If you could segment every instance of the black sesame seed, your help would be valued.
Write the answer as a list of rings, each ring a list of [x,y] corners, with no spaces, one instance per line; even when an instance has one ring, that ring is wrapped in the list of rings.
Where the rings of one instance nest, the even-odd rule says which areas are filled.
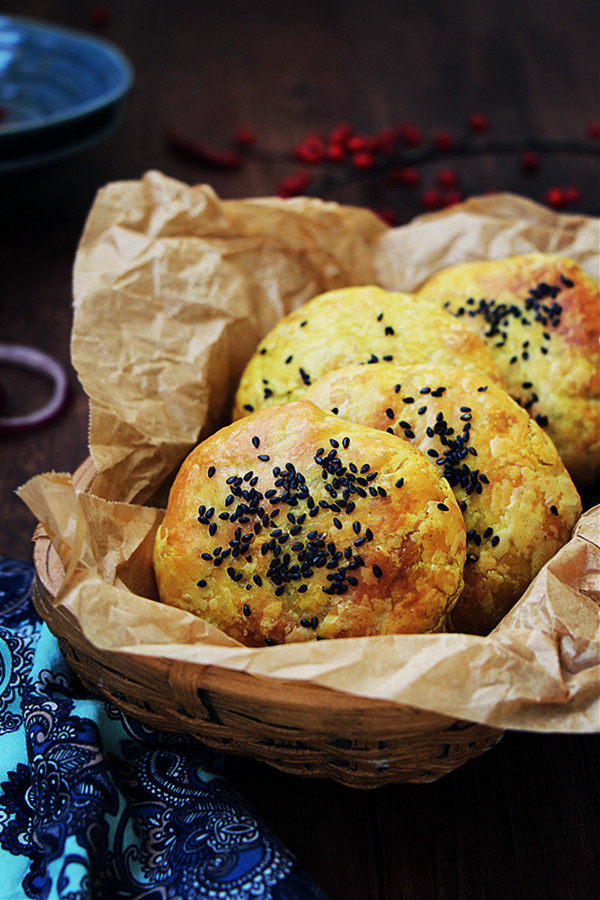
[[[402,400],[403,403],[410,404],[414,403],[414,398],[412,397],[406,397],[402,398]]]
[[[270,456],[267,454],[259,454],[257,458],[261,461],[265,462],[270,460]]]
[[[559,514],[557,507],[555,505],[551,505],[550,508],[550,510],[553,515],[558,516]]]
[[[496,534],[491,540],[491,546],[494,547],[498,545],[500,541],[500,539]]]
[[[376,564],[374,564],[372,568],[374,574],[376,578],[381,578],[383,573],[381,568]]]
[[[401,385],[400,384],[396,384],[394,387],[394,392],[398,394],[401,389]]]
[[[300,327],[305,327],[307,324],[307,320],[305,320],[300,323]]]
[[[350,439],[347,437],[345,437],[342,442],[342,445],[344,449],[347,449],[349,447],[350,443]]]
[[[438,509],[439,509],[442,511],[448,511],[449,509],[449,507],[445,504],[440,502],[440,503],[437,504]]]
[[[333,522],[334,526],[338,529],[340,529],[342,528],[342,524],[340,520],[336,517],[333,517]]]
[[[300,619],[300,624],[302,627],[309,628],[311,627],[311,621],[305,618]]]
[[[404,478],[400,478],[395,482],[395,486],[398,488],[400,488],[403,486],[404,482]]]
[[[394,413],[393,409],[389,408],[388,407],[385,411],[386,416],[390,419],[393,419],[394,417]]]
[[[207,583],[206,580],[202,579],[197,582],[197,586],[201,588],[203,588],[205,587]]]
[[[207,474],[208,478],[212,478],[214,475],[216,471],[215,467],[214,466],[210,466],[207,472]]]
[[[303,584],[298,587],[298,593],[302,593],[306,592],[308,588],[306,584]]]
[[[270,638],[265,638],[265,644],[268,646],[273,646],[277,644],[278,643],[274,640]]]
[[[254,407],[250,404],[246,404],[242,407],[246,410],[250,412],[252,412],[254,411]]]
[[[253,436],[252,439],[252,443],[255,448],[258,448],[260,444],[260,440],[258,436]]]
[[[427,410],[427,406],[423,406],[418,409],[418,413],[419,415],[423,415]]]
[[[493,527],[489,527],[484,530],[483,534],[483,538],[486,539],[490,537],[493,533]]]
[[[243,608],[243,613],[245,617],[249,617],[251,614],[251,610],[250,606],[246,603],[244,603]],[[245,586],[249,588],[249,585]]]
[[[479,392],[483,392],[487,391],[488,388],[487,385],[486,386],[482,386],[477,388],[478,393]]]
[[[336,449],[339,448],[339,442],[336,440],[332,438],[330,441],[331,446]]]

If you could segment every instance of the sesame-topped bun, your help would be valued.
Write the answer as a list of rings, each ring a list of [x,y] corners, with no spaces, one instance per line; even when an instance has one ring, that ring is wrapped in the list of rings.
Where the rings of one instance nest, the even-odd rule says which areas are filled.
[[[437,366],[394,367],[375,365],[349,368],[330,373],[307,392],[306,397],[326,409],[336,408],[342,418],[392,432],[406,439],[430,458],[448,481],[463,512],[467,531],[467,555],[464,576],[465,587],[452,613],[452,625],[458,631],[487,634],[519,598],[541,567],[568,539],[581,510],[578,493],[549,436],[501,389],[478,375],[453,368]]]
[[[387,362],[398,364],[415,364],[425,362],[456,365],[483,373],[501,383],[499,372],[483,340],[451,316],[406,294],[390,293],[374,286],[334,290],[318,296],[280,321],[262,341],[246,367],[239,385],[233,415],[234,419],[262,408],[300,398],[309,386],[327,372],[350,364]]]
[[[454,496],[436,467],[411,445],[388,434],[347,422],[304,400],[258,412],[217,432],[193,450],[181,467],[171,491],[167,511],[156,537],[154,565],[161,601],[197,614],[248,646],[341,637],[441,631],[462,587],[466,537],[463,519]]]
[[[446,269],[429,280],[416,296],[422,300],[432,301],[484,338],[501,371],[507,390],[549,434],[569,472],[579,486],[589,484],[600,475],[600,382],[599,359],[600,323],[600,295],[598,284],[572,260],[558,256],[537,253],[496,261],[469,263]]]

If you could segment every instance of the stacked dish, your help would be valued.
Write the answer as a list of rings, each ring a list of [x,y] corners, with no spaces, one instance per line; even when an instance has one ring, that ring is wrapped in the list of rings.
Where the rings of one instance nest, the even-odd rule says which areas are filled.
[[[2,16],[0,20],[0,173],[13,172],[64,159],[88,149],[109,136],[121,121],[123,100],[133,82],[133,69],[126,57],[112,45],[96,38],[26,19]]]

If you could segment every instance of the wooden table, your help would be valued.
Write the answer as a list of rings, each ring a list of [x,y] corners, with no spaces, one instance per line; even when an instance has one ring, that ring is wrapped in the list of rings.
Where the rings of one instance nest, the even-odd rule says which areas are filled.
[[[188,135],[225,145],[233,129],[244,124],[256,130],[261,147],[283,155],[310,130],[330,130],[339,120],[350,119],[360,132],[374,132],[407,118],[429,133],[440,127],[459,133],[470,111],[487,113],[499,140],[536,136],[564,140],[585,140],[585,125],[598,114],[598,10],[584,0],[563,3],[507,0],[501,3],[315,1],[290,5],[274,0],[253,3],[133,0],[115,4],[103,34],[121,45],[136,66],[136,78],[124,124],[110,140],[83,157],[58,166],[0,180],[1,340],[33,344],[68,364],[72,260],[87,211],[98,187],[111,180],[136,177],[151,167],[188,181],[210,181],[223,197],[273,193],[279,180],[297,168],[294,163],[255,160],[236,173],[218,173],[178,159],[165,147],[164,128],[171,123]],[[599,882],[599,738],[508,734],[494,750],[440,782],[426,786],[392,786],[363,794],[328,782],[296,779],[247,760],[228,759],[227,774],[334,900],[382,898],[593,897]],[[34,434],[5,439],[0,446],[1,553],[27,558],[33,519],[11,492],[36,472],[51,469],[72,471],[86,455],[87,402],[71,369],[72,398],[68,409],[55,423]],[[598,162],[584,157],[558,154],[544,157],[539,174],[526,178],[513,156],[489,156],[456,164],[467,194],[492,188],[513,190],[540,199],[551,185],[577,184],[584,192],[580,210],[598,215]],[[427,166],[418,191],[395,191],[373,184],[355,186],[337,199],[394,208],[401,222],[420,212],[419,193],[432,183],[435,166]],[[73,0],[18,0],[4,10],[89,29],[91,4]],[[11,409],[37,403],[45,384],[2,370],[0,376]],[[586,506],[599,493],[587,493]]]

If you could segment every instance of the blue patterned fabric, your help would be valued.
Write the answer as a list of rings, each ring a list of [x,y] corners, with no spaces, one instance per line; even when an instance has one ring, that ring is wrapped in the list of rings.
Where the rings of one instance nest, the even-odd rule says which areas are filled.
[[[64,661],[54,637],[37,617],[31,603],[32,565],[0,557],[0,896],[5,900],[24,898],[74,900],[142,900],[281,900],[295,898],[326,900],[292,856],[220,774],[222,758],[188,738],[158,732],[128,718],[110,704],[88,695]]]

